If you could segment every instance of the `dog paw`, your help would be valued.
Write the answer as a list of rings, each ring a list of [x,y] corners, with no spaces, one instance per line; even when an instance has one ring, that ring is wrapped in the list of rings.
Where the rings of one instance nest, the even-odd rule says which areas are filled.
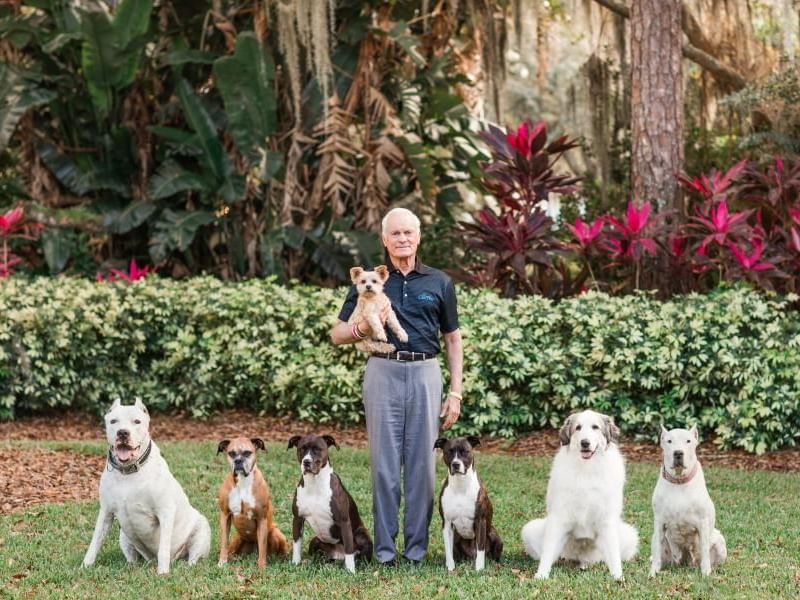
[[[400,341],[404,343],[407,343],[409,339],[408,335],[405,331],[401,329],[398,333],[397,331],[397,336]]]
[[[549,573],[541,572],[537,571],[535,575],[534,574],[534,579],[539,580],[545,580],[549,578]]]
[[[383,342],[387,342],[388,338],[384,332],[376,332],[373,337],[378,341]]]
[[[218,563],[218,567],[223,567],[227,565],[227,559],[223,560],[219,560]]]
[[[455,570],[455,565],[454,561],[449,561],[451,562],[446,562],[446,567],[449,572],[451,572]]]
[[[83,560],[81,564],[81,568],[88,568],[92,566],[93,565],[93,561],[91,561]]]

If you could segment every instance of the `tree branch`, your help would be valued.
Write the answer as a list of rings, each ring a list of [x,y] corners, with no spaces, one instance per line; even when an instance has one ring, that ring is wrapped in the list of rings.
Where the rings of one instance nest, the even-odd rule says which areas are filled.
[[[682,29],[689,39],[689,43],[683,44],[682,53],[684,57],[694,62],[713,75],[718,82],[738,91],[747,85],[747,81],[739,72],[716,59],[710,52],[715,49],[712,43],[705,37],[699,24],[684,3],[682,3]],[[618,0],[595,0],[596,3],[625,18],[630,18],[630,8]]]

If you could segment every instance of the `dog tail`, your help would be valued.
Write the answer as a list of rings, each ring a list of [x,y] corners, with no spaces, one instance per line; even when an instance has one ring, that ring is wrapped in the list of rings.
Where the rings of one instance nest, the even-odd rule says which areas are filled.
[[[274,526],[268,533],[267,538],[267,542],[270,554],[275,553],[283,555],[287,555],[289,546],[287,539],[277,526]]]

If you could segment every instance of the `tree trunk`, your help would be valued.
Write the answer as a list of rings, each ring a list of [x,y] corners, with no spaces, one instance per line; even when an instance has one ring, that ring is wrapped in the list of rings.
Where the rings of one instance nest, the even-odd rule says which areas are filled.
[[[654,201],[658,208],[673,207],[678,209],[679,191],[675,177],[682,169],[683,155],[684,93],[683,89],[682,56],[681,0],[634,0],[631,9],[632,94],[631,103],[632,131],[632,173],[633,197],[635,202]]]

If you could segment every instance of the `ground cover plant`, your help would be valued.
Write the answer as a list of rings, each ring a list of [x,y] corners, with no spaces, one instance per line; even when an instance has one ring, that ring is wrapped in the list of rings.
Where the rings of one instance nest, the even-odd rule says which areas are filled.
[[[300,598],[385,598],[389,597],[494,598],[538,597],[542,598],[597,597],[622,598],[687,597],[710,598],[794,598],[800,594],[800,507],[795,500],[800,491],[800,475],[745,471],[715,467],[706,468],[707,482],[717,506],[718,523],[728,542],[729,560],[705,580],[696,569],[668,568],[652,581],[647,576],[652,517],[650,499],[658,469],[655,464],[628,464],[625,517],[639,528],[642,543],[635,559],[624,565],[625,583],[616,584],[601,564],[583,572],[571,567],[557,566],[548,582],[533,581],[535,563],[523,554],[518,532],[527,520],[542,514],[550,458],[510,457],[483,453],[478,456],[479,473],[487,483],[495,506],[495,524],[506,542],[502,564],[488,563],[486,571],[477,575],[469,565],[459,565],[452,576],[444,568],[439,516],[434,516],[428,560],[420,567],[400,566],[396,571],[360,565],[354,577],[337,565],[305,561],[297,568],[287,559],[272,559],[263,573],[255,569],[255,557],[235,558],[226,568],[217,567],[216,491],[228,467],[216,454],[216,439],[205,442],[165,442],[160,445],[173,471],[194,504],[212,522],[212,555],[193,569],[178,561],[167,578],[156,577],[154,564],[127,566],[118,544],[114,526],[92,570],[78,568],[91,536],[98,501],[45,505],[0,517],[0,579],[3,597],[76,598],[118,596],[121,590],[136,590],[137,597]],[[277,521],[284,532],[290,531],[292,490],[299,477],[293,454],[282,444],[270,443],[259,461],[272,487]],[[360,507],[368,528],[372,523],[367,451],[346,448],[332,454],[333,463]],[[100,443],[53,442],[45,445],[102,455],[106,448]],[[31,442],[13,442],[2,449],[10,452]],[[439,466],[438,479],[444,478],[443,467]],[[305,549],[310,535],[307,527]]]

